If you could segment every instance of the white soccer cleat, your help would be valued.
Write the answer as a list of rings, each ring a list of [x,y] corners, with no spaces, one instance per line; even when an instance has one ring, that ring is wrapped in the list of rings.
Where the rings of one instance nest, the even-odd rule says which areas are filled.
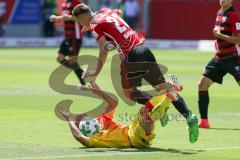
[[[78,90],[86,90],[87,89],[86,85],[84,85],[80,83],[79,83],[76,88]]]
[[[80,83],[79,83],[76,88],[78,90],[82,90],[84,86]]]

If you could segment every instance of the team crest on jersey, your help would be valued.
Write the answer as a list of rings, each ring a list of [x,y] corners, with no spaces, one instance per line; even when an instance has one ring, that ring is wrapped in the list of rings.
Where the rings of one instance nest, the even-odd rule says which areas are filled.
[[[236,30],[240,30],[240,23],[236,23]]]
[[[94,31],[92,32],[92,36],[96,39],[100,36]]]

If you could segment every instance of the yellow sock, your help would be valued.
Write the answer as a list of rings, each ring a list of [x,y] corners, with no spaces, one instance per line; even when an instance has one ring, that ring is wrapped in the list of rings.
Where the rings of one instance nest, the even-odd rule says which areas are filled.
[[[168,109],[171,102],[171,100],[167,97],[164,95],[164,97],[161,97],[161,100],[159,104],[157,104],[159,105],[155,107],[153,111],[150,112],[150,115],[153,121],[156,121],[160,119],[167,110]]]
[[[165,97],[167,96],[164,95],[161,95],[153,97],[144,105],[151,111],[155,109],[154,108],[160,105],[163,100],[164,102]]]

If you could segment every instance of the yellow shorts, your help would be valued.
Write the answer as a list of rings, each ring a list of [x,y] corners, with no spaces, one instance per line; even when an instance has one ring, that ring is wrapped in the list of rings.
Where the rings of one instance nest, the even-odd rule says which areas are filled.
[[[155,138],[155,133],[154,135],[153,130],[151,134],[147,136],[144,129],[141,126],[139,122],[139,116],[140,118],[139,114],[134,120],[130,126],[129,124],[129,128],[128,133],[132,147],[137,148],[149,148],[152,144],[153,139]]]

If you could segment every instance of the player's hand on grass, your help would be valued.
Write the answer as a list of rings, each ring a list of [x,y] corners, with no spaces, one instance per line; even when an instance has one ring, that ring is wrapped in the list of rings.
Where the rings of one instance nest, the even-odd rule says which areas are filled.
[[[59,113],[65,118],[68,119],[72,116],[71,115],[70,111],[65,108],[66,107],[60,106],[62,107],[58,107],[58,109]]]

